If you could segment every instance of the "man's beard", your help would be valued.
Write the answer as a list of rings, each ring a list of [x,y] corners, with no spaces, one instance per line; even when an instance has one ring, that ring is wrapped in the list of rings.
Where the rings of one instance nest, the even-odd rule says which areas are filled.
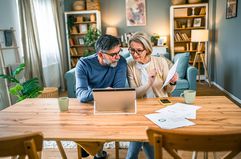
[[[111,67],[116,67],[117,65],[119,60],[115,60],[115,61],[111,63],[109,60],[103,57],[103,60],[104,64],[105,64]]]

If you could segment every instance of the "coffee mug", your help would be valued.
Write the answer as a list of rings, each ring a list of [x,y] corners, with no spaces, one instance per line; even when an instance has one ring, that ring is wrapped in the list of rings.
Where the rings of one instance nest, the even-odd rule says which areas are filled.
[[[62,97],[58,98],[58,103],[60,112],[68,111],[69,102],[69,98],[67,97]]]
[[[196,95],[196,91],[194,90],[184,90],[183,94],[182,92],[180,96],[180,97],[184,97],[185,103],[189,104],[194,103]]]

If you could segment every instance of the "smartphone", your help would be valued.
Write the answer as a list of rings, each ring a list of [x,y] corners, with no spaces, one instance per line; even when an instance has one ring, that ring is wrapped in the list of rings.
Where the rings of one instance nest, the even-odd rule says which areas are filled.
[[[161,104],[165,105],[169,105],[172,104],[171,101],[170,101],[167,99],[160,99]]]

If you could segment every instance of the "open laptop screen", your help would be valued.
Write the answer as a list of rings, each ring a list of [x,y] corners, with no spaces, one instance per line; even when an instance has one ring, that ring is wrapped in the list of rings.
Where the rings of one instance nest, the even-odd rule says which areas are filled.
[[[115,88],[107,89],[103,88],[99,88],[97,89],[93,89],[94,103],[94,114],[135,114],[137,110],[136,109],[136,94],[135,89],[131,88]]]

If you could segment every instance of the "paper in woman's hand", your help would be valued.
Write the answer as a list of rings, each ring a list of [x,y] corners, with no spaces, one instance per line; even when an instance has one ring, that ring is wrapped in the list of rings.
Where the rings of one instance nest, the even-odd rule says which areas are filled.
[[[167,77],[161,89],[163,89],[167,84],[168,86],[168,84],[173,77],[175,75],[178,63],[179,60],[179,58],[171,68],[168,73]]]

